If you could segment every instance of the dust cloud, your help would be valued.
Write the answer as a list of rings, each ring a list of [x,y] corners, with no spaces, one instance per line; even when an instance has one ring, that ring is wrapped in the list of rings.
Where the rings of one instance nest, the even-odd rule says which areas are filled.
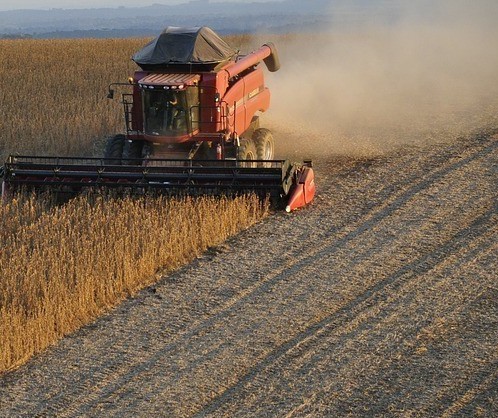
[[[330,28],[326,32],[283,36],[276,39],[282,65],[281,70],[269,76],[268,81],[272,95],[272,107],[263,119],[276,135],[278,157],[354,154],[367,155],[381,154],[395,147],[417,146],[438,141],[447,141],[484,130],[498,128],[498,3],[494,0],[467,1],[463,0],[419,1],[386,1],[360,5],[358,1],[333,1]]]

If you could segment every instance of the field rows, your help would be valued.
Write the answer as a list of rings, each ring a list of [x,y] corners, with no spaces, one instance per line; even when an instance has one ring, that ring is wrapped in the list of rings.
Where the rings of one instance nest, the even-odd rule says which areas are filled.
[[[498,243],[496,185],[498,162],[498,139],[475,138],[369,160],[343,158],[317,161],[317,171],[325,173],[316,204],[295,216],[277,215],[216,248],[182,270],[164,278],[160,283],[80,332],[3,381],[10,391],[0,398],[9,413],[27,409],[33,413],[66,416],[107,414],[111,415],[222,416],[247,416],[430,415],[459,414],[492,416],[498,409],[496,392],[498,359],[495,352],[498,311],[495,277]]]

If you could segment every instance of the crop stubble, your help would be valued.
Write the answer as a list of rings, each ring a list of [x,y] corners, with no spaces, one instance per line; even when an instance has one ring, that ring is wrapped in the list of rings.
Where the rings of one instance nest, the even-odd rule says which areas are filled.
[[[7,415],[29,410],[32,414],[82,415],[243,416],[427,415],[492,414],[498,411],[496,391],[498,381],[496,265],[498,227],[497,192],[498,138],[476,137],[463,141],[394,153],[368,160],[346,158],[317,160],[320,193],[314,206],[293,217],[280,214],[233,239],[136,297],[33,361],[28,366],[2,379],[1,411]]]

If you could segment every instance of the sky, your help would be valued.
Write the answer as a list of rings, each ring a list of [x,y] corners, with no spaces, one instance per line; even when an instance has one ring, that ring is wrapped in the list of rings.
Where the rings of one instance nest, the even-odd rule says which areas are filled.
[[[65,9],[80,8],[120,7],[118,6],[133,7],[149,6],[153,4],[173,5],[188,2],[188,0],[18,0],[14,1],[10,0],[0,0],[0,11],[20,9],[38,9],[45,10],[53,8],[65,8]],[[266,1],[264,0],[211,0],[211,2],[227,2],[250,3],[256,1]]]

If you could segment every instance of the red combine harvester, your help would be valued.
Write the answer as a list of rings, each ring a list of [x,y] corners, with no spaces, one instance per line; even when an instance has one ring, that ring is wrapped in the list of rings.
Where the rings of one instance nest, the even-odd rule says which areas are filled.
[[[220,194],[254,192],[261,195],[269,195],[274,202],[283,203],[287,211],[303,206],[313,199],[315,192],[314,175],[310,160],[300,164],[274,159],[274,141],[270,131],[259,126],[258,113],[266,111],[270,103],[270,91],[265,85],[263,69],[258,65],[262,60],[271,72],[278,71],[280,64],[275,46],[269,42],[248,55],[241,56],[209,28],[183,28],[169,27],[132,57],[140,68],[127,82],[110,84],[108,97],[113,99],[116,86],[128,86],[133,92],[122,94],[126,131],[107,140],[104,158],[85,158],[10,156],[3,167],[4,173],[2,195],[21,187],[56,190],[61,193],[76,193],[88,187],[123,188],[142,192],[152,190],[175,194]]]

